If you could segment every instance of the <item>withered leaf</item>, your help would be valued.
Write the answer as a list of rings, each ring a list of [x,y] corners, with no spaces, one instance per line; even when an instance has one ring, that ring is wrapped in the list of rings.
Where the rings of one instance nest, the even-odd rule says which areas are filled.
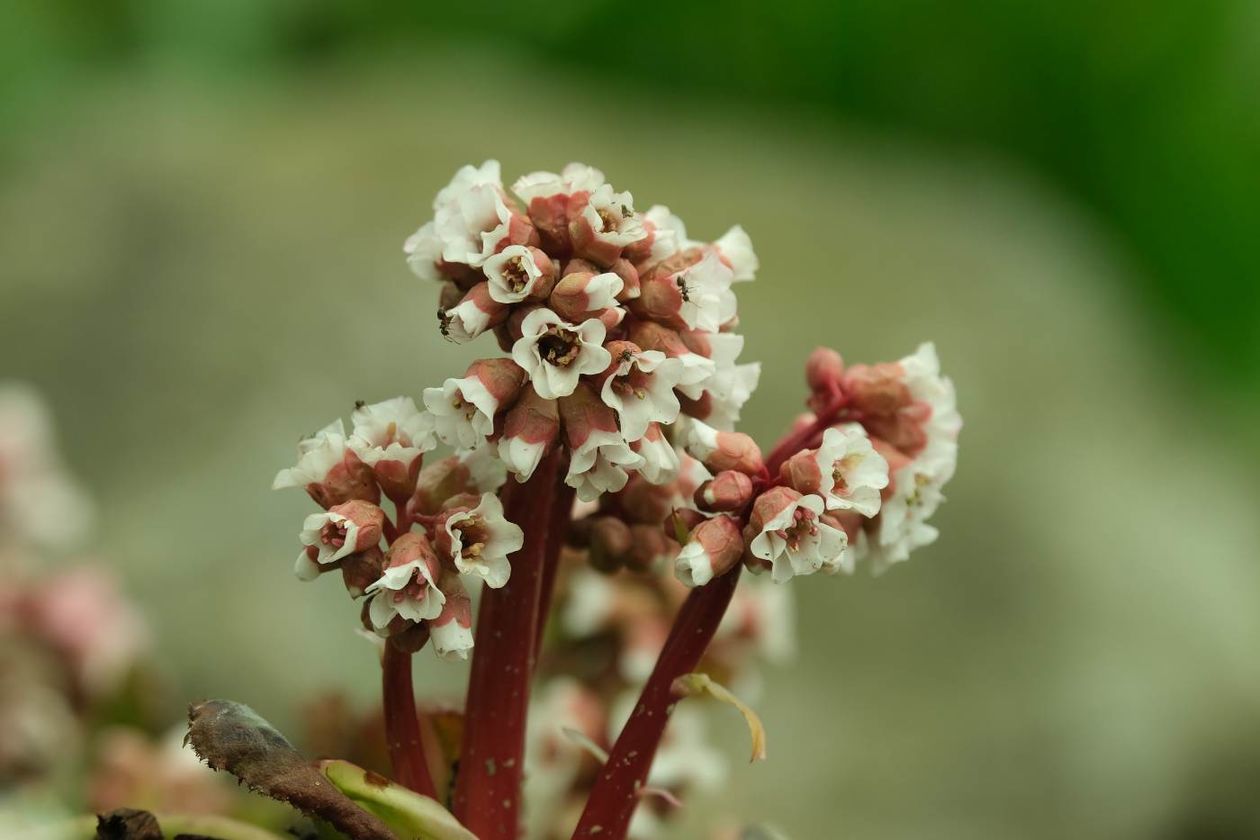
[[[288,804],[308,815],[322,819],[353,840],[397,840],[381,819],[360,807],[328,781],[316,766],[304,759],[282,734],[246,705],[224,700],[209,700],[190,706],[187,741],[201,758],[214,770],[225,770],[238,778],[252,790]]]

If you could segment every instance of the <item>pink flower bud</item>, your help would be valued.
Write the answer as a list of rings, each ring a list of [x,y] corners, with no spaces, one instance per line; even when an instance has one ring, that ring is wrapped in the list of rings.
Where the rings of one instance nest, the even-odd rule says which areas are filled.
[[[632,546],[626,557],[626,566],[634,571],[643,572],[649,571],[659,562],[673,559],[679,547],[677,542],[667,537],[659,527],[651,525],[631,525],[630,529],[632,540]]]
[[[753,496],[753,480],[745,473],[734,470],[726,470],[719,473],[712,479],[701,485],[694,494],[694,500],[701,509],[713,512],[725,512],[741,510],[750,502]]]
[[[558,401],[541,398],[531,387],[523,390],[515,405],[506,415],[503,427],[503,433],[497,444],[500,458],[511,472],[516,474],[518,481],[524,482],[532,475],[546,452],[556,440],[560,430]]]
[[[548,301],[548,306],[566,321],[579,322],[617,304],[616,296],[621,292],[624,284],[618,275],[608,272],[593,275],[584,272],[566,275],[557,282]]]
[[[328,513],[341,515],[345,521],[338,526],[343,534],[348,533],[348,527],[353,525],[354,541],[350,551],[359,552],[377,544],[381,541],[385,513],[375,503],[359,500],[352,500],[329,509]]]
[[[456,660],[467,659],[469,650],[473,647],[471,604],[469,596],[457,574],[447,573],[441,580],[440,584],[446,595],[446,601],[440,614],[429,622],[430,634],[435,652],[439,658],[446,660]]]
[[[818,493],[822,483],[822,473],[816,457],[818,450],[803,450],[796,453],[784,463],[780,469],[780,478],[788,485],[804,494]]]
[[[842,384],[845,393],[853,407],[864,414],[875,415],[890,415],[913,401],[904,379],[904,371],[898,363],[881,363],[874,365],[854,365],[843,374]]]
[[[702,522],[693,529],[687,543],[683,545],[675,561],[676,574],[681,581],[690,586],[702,586],[714,578],[726,573],[738,563],[744,552],[745,545],[740,526],[731,516],[719,515]]]
[[[356,599],[363,596],[367,588],[380,577],[386,565],[385,553],[374,545],[363,551],[343,558],[340,564],[344,585],[351,597]]]
[[[477,377],[497,403],[497,410],[501,412],[514,404],[525,382],[525,371],[509,358],[486,358],[474,361],[466,371],[465,377]]]
[[[572,258],[564,265],[561,276],[578,273],[588,273],[593,275],[601,273],[601,268],[595,264],[587,260],[579,258]]]
[[[467,291],[462,289],[453,282],[447,282],[443,284],[439,297],[439,311],[452,309],[462,301]]]
[[[488,282],[482,282],[474,286],[457,305],[449,309],[438,309],[439,327],[442,335],[452,341],[462,343],[469,341],[506,320],[509,314],[509,307],[493,299],[490,294]]]
[[[641,286],[639,273],[632,262],[623,258],[616,261],[611,265],[610,270],[619,276],[623,282],[622,290],[617,296],[618,300],[623,302],[637,298],[641,293]]]
[[[470,471],[458,456],[449,457],[426,464],[419,474],[415,491],[408,505],[408,511],[414,516],[434,516],[441,512],[447,500],[462,493],[475,492],[477,489]]]
[[[306,489],[313,500],[322,507],[328,508],[336,504],[355,499],[377,503],[380,498],[380,491],[375,482],[371,468],[365,464],[351,451],[347,450],[342,460],[329,471],[322,483],[309,485]]]
[[[566,440],[571,450],[576,451],[582,449],[589,439],[602,433],[620,435],[614,411],[603,402],[590,384],[584,382],[579,384],[573,393],[559,400],[559,411],[564,424]]]
[[[542,247],[552,253],[563,253],[568,251],[571,246],[568,229],[569,225],[569,214],[570,196],[559,194],[547,197],[535,197],[529,202],[528,214],[539,236]],[[583,204],[588,193],[582,193]]]
[[[592,517],[589,533],[589,559],[594,568],[607,572],[615,571],[623,565],[633,545],[633,538],[629,526],[619,518],[612,516]]]
[[[622,512],[630,523],[653,524],[662,522],[675,505],[675,490],[668,485],[659,485],[651,483],[643,476],[637,473],[629,478],[626,486],[618,496]]]
[[[736,470],[752,476],[764,475],[765,467],[760,449],[754,440],[744,433],[719,431],[716,435],[715,446],[709,455],[702,460],[705,466],[715,473],[727,470]]]
[[[676,508],[671,510],[663,524],[663,533],[676,541],[683,538],[698,525],[706,520],[705,515],[699,511],[688,508]]]
[[[842,388],[842,380],[844,373],[844,364],[841,355],[830,348],[820,347],[812,351],[806,362],[806,381],[812,393],[808,404],[816,412],[822,412],[840,395]]]
[[[680,314],[684,303],[683,289],[673,276],[654,272],[641,280],[640,296],[631,302],[632,309],[637,316],[654,321],[675,329],[684,329],[687,325]]]

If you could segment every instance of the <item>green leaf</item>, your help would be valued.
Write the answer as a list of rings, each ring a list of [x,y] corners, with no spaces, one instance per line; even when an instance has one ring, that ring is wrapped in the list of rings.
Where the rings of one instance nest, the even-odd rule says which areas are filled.
[[[326,760],[319,763],[319,768],[326,778],[348,797],[362,807],[378,815],[400,836],[417,840],[477,840],[476,836],[467,829],[437,801],[391,782],[384,777],[344,760]]]

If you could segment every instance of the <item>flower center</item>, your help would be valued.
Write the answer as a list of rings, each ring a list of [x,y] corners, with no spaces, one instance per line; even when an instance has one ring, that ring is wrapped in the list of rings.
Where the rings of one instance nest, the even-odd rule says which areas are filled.
[[[521,293],[529,283],[529,275],[520,258],[516,258],[504,264],[503,273],[508,289],[514,293]]]
[[[847,483],[846,474],[854,468],[860,460],[860,456],[855,454],[850,454],[834,462],[832,475],[833,479],[833,487],[832,489],[834,493],[843,493],[849,489]]]
[[[806,538],[817,535],[818,531],[815,514],[810,510],[798,507],[795,511],[792,524],[774,532],[785,541],[788,551],[793,552],[799,551],[802,543]]]
[[[615,231],[622,220],[615,214],[611,208],[599,208],[597,212],[602,224],[601,232],[607,233]]]
[[[465,400],[462,393],[456,392],[451,402],[453,409],[458,413],[463,415],[465,420],[471,421],[478,411],[477,407],[471,403]]]
[[[551,326],[538,338],[538,348],[541,360],[549,364],[560,367],[566,367],[578,358],[580,347],[578,336],[574,331],[561,327]]]
[[[490,539],[489,529],[480,517],[471,517],[460,522],[453,527],[460,533],[461,543],[461,556],[465,559],[476,559],[480,557]]]
[[[344,522],[330,522],[324,524],[320,531],[320,539],[322,543],[328,546],[339,549],[343,547],[346,540],[347,530]]]

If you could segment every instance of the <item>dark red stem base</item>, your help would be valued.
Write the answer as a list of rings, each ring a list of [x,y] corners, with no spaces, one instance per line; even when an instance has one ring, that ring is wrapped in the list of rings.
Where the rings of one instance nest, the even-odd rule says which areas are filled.
[[[691,592],[681,608],[654,669],[640,696],[633,712],[619,736],[593,788],[573,838],[597,838],[601,840],[623,840],[673,707],[679,699],[671,687],[677,678],[695,670],[727,609],[738,581],[741,567],[737,565],[730,572]]]
[[[511,577],[502,589],[484,589],[476,626],[474,652],[465,711],[465,735],[452,803],[455,815],[479,840],[516,840],[520,832],[520,801],[527,708],[534,663],[549,534],[559,481],[559,451],[546,456],[525,484],[510,482],[503,492],[506,518],[522,527],[525,545],[511,557]]]
[[[418,793],[433,798],[438,797],[425,757],[413,690],[412,667],[412,653],[401,650],[387,640],[384,648],[383,663],[383,711],[387,744],[395,780],[400,784]]]

